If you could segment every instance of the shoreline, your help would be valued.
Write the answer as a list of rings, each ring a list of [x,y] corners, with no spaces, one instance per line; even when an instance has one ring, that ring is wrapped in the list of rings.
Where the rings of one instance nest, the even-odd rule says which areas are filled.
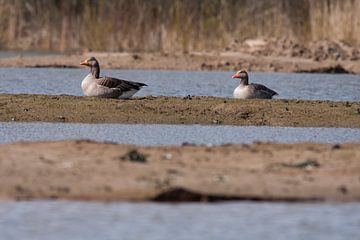
[[[312,73],[345,73],[360,74],[360,65],[359,61],[343,60],[339,61],[333,60],[316,61],[312,59],[298,57],[278,56],[257,56],[250,53],[242,52],[201,52],[179,53],[159,53],[161,52],[147,53],[113,52],[89,52],[78,54],[53,54],[36,56],[22,55],[0,58],[0,67],[45,67],[68,68],[80,68],[79,62],[84,59],[90,56],[96,57],[100,62],[101,67],[105,69],[130,69],[153,70],[210,71],[236,71],[242,69],[249,71],[270,72],[276,72],[299,73],[303,72]]]
[[[19,142],[0,145],[0,199],[17,200],[54,199],[97,201],[141,201],[180,202],[199,201],[208,202],[232,200],[275,201],[295,202],[302,201],[334,201],[339,202],[360,201],[360,164],[358,160],[360,155],[360,144],[316,144],[312,143],[280,144],[273,143],[229,144],[211,147],[203,146],[176,146],[146,147],[79,140],[77,141],[65,141]]]

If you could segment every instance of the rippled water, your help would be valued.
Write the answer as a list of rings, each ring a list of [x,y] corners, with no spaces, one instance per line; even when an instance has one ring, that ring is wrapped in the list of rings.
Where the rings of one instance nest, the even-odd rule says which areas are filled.
[[[143,145],[178,145],[185,142],[199,144],[249,143],[256,141],[271,141],[289,143],[308,141],[326,143],[360,142],[360,129],[342,128],[305,128],[283,127],[269,127],[263,126],[259,127],[219,126],[181,125],[119,124],[86,124],[64,123],[0,123],[0,143],[4,143],[25,140],[29,141],[46,140],[81,139],[89,139],[99,141],[108,141],[120,143]]]
[[[55,202],[43,201],[34,202],[0,202],[0,225],[1,239],[19,239],[36,240],[40,239],[53,240],[62,240],[67,239],[78,240],[82,239],[93,240],[131,239],[164,240],[172,239],[177,240],[201,239],[212,240],[225,239],[230,240],[245,239],[260,240],[267,239],[271,240],[306,239],[329,240],[358,240],[360,235],[360,203],[334,204],[327,203],[321,204],[253,203],[249,202],[208,204],[166,204],[144,203],[96,203],[59,201]]]
[[[102,75],[110,76],[143,82],[150,86],[141,90],[136,96],[156,95],[177,96],[195,95],[208,96],[231,97],[234,89],[238,84],[239,81],[231,78],[233,72],[206,72],[184,71],[152,71],[130,70],[110,70],[106,69],[102,71]],[[260,73],[252,72],[250,75],[250,81],[264,84],[278,92],[277,98],[288,99],[300,99],[346,101],[360,101],[360,76],[356,75],[336,74],[298,74],[276,73]],[[0,93],[27,93],[48,94],[59,95],[57,94],[82,95],[82,91],[80,85],[82,80],[88,73],[88,69],[31,68],[0,68]]]

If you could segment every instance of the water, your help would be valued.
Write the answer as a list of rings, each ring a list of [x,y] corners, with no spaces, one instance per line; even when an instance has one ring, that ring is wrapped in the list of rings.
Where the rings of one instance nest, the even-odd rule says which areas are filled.
[[[99,203],[56,201],[0,202],[0,239],[45,239],[53,240],[72,239],[76,240],[147,239],[151,240],[174,239],[278,239],[318,239],[322,240],[359,239],[360,233],[360,203],[345,203],[341,204],[319,203],[298,204],[246,202],[210,204],[174,204],[136,203]],[[200,144],[247,143],[255,141],[272,141],[288,143],[307,141],[330,143],[360,142],[360,129],[340,128],[245,127],[226,126],[105,124],[43,123],[0,123],[0,144],[24,140],[30,141],[47,140],[83,139],[142,145],[177,145],[184,142]],[[175,96],[200,95],[230,97],[238,82],[230,78],[233,72],[201,72],[106,70],[102,74],[147,83],[149,87],[142,89],[136,96],[157,95]],[[360,101],[360,77],[355,75],[256,73],[250,73],[250,80],[264,84],[280,93],[279,98],[290,99],[310,99],[342,101]],[[0,68],[0,93],[58,94],[82,95],[80,84],[89,69],[15,68]]]
[[[109,141],[118,143],[142,145],[178,145],[185,142],[199,144],[249,143],[256,141],[271,141],[287,143],[291,143],[309,141],[313,142],[330,143],[360,142],[360,129],[342,128],[305,128],[283,127],[268,127],[264,126],[258,127],[251,126],[247,127],[231,126],[217,126],[183,125],[117,124],[87,124],[65,123],[13,123],[0,123],[0,143],[5,143],[23,140],[29,141],[50,140],[83,139],[89,139],[97,141]]]
[[[206,204],[167,204],[145,203],[96,203],[55,201],[36,201],[34,202],[0,202],[0,225],[1,239],[56,240],[70,239],[75,240],[85,239],[90,240],[135,239],[160,240],[164,239],[185,240],[198,239],[215,240],[220,239],[285,240],[292,239],[345,240],[359,239],[360,233],[360,203],[337,204],[325,203],[292,204],[282,203],[253,203],[249,202]]]
[[[231,97],[233,92],[239,81],[231,78],[233,72],[214,72],[160,71],[122,70],[110,70],[106,69],[101,72],[103,75],[143,82],[150,85],[137,93],[137,96],[145,96],[149,95],[160,96],[180,96],[193,95],[227,97]],[[250,75],[250,81],[261,83],[278,92],[280,94],[275,98],[290,99],[326,100],[341,101],[360,101],[360,76],[356,75],[334,74],[297,74],[275,73],[252,73]],[[88,73],[88,69],[31,68],[0,68],[0,93],[19,93],[48,94],[57,95],[62,94],[75,95],[79,96],[83,95],[80,85],[82,80]]]

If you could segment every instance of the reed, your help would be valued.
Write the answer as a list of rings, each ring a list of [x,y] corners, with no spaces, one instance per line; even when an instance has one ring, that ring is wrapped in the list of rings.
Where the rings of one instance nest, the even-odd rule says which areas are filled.
[[[106,51],[218,51],[222,50],[234,40],[242,41],[247,38],[279,38],[288,37],[305,43],[318,40],[341,40],[355,46],[360,46],[360,0],[260,0],[256,1],[248,0],[106,0],[0,0],[0,49],[7,49],[58,51],[66,52],[87,50]]]

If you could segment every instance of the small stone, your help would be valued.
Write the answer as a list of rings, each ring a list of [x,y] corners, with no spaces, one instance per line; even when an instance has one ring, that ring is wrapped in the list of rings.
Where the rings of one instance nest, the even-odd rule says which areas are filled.
[[[215,147],[214,146],[214,144],[210,143],[205,144],[205,146],[209,148]]]
[[[213,181],[216,182],[227,182],[229,179],[229,177],[225,175],[216,175],[215,177],[214,175]]]
[[[192,96],[191,95],[188,95],[182,99],[186,100],[192,100]]]
[[[24,193],[25,191],[25,190],[21,185],[17,185],[16,184],[15,189],[18,193]]]
[[[336,144],[332,146],[332,148],[333,150],[338,149],[342,148],[341,147],[341,145],[340,144]]]
[[[132,56],[134,60],[141,60],[141,57],[139,55],[135,54]]]
[[[212,121],[213,124],[218,124],[216,125],[222,124],[222,121],[220,120],[216,120],[218,119]]]
[[[171,160],[173,156],[171,153],[164,153],[163,156],[164,159],[167,160]]]
[[[168,174],[172,174],[175,175],[182,174],[176,169],[168,169],[167,172]]]
[[[70,169],[74,167],[74,163],[71,161],[66,161],[62,162],[60,166],[65,169]]]
[[[187,142],[184,142],[180,145],[183,146],[195,146],[195,144]]]
[[[310,159],[299,163],[289,164],[286,163],[282,164],[282,165],[286,167],[299,168],[310,170],[314,168],[316,168],[320,167],[320,165],[316,160],[312,160]]]
[[[128,153],[121,157],[121,160],[126,160],[134,162],[145,163],[146,161],[146,156],[143,154],[142,154],[136,150],[132,150],[128,152]]]
[[[248,112],[243,112],[239,114],[239,116],[241,119],[245,119],[245,120],[249,118],[250,117],[250,113]]]
[[[348,190],[346,186],[342,185],[338,187],[337,190],[343,194],[347,194],[348,192]]]

